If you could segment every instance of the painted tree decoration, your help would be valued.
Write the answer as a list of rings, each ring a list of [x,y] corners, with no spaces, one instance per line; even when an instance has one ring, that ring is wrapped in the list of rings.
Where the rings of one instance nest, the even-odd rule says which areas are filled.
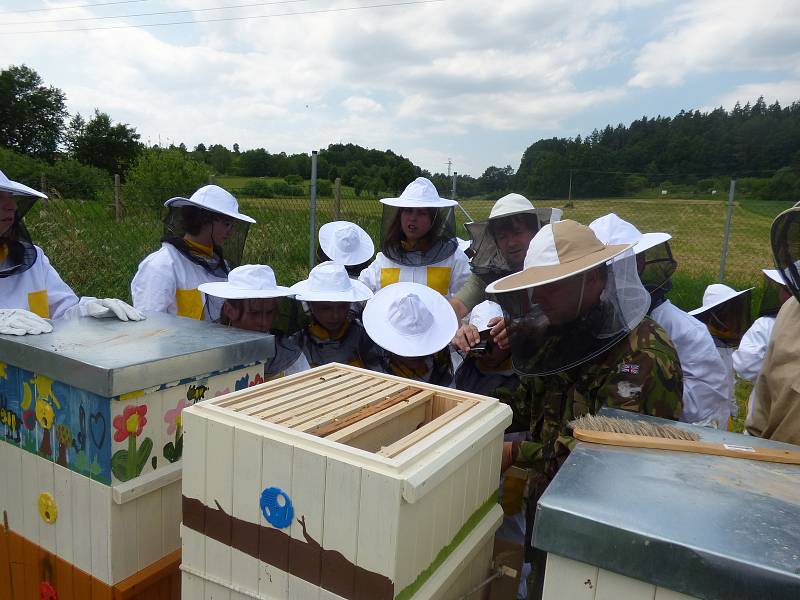
[[[137,449],[137,440],[147,422],[147,405],[129,405],[124,408],[122,415],[118,415],[113,419],[114,433],[114,440],[121,443],[128,439],[128,448],[119,450],[111,457],[111,468],[114,475],[119,481],[127,481],[140,475],[151,453],[153,445],[152,439],[148,437],[144,438],[141,444]]]
[[[56,427],[55,431],[58,444],[58,455],[56,459],[57,464],[68,468],[68,463],[67,452],[73,442],[73,435],[71,430],[68,425],[64,423],[60,423]]]
[[[53,380],[42,375],[36,375],[32,381],[26,382],[23,386],[23,396],[22,407],[25,412],[22,417],[29,432],[33,429],[33,424],[29,425],[31,409],[42,430],[42,438],[39,448],[39,452],[42,456],[50,458],[53,453],[52,449],[51,430],[54,424],[55,416],[54,407],[60,409],[61,405],[52,390]],[[33,408],[30,407],[35,397]]]
[[[163,449],[163,455],[171,464],[177,461],[182,457],[183,441],[183,436],[181,416],[182,411],[188,404],[186,400],[180,399],[175,408],[165,411],[164,420],[167,424],[167,434],[175,436],[174,442],[170,442],[165,445]]]

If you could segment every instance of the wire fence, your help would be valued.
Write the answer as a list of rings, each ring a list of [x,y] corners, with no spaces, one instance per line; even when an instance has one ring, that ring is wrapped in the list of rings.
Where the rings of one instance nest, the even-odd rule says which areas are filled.
[[[85,200],[60,197],[57,190],[49,190],[52,199],[36,203],[25,220],[36,244],[41,246],[63,278],[80,295],[130,297],[129,284],[142,258],[159,247],[165,208],[160,205],[140,205],[127,202],[123,195],[115,206],[114,184],[110,181],[108,191],[94,196],[106,200]],[[699,306],[705,286],[718,280],[726,225],[726,201],[670,198],[630,198],[535,201],[536,205],[563,208],[564,217],[586,223],[611,211],[632,222],[642,231],[665,231],[673,236],[671,246],[678,263],[670,299],[685,310]],[[272,265],[281,284],[290,284],[306,277],[309,267],[311,203],[307,183],[292,188],[293,196],[265,198],[252,195],[253,185],[243,186],[227,180],[223,184],[239,199],[241,211],[256,219],[257,223],[250,228],[242,262]],[[769,235],[772,218],[789,205],[783,202],[734,201],[725,260],[724,282],[737,289],[761,286],[761,269],[772,265]],[[345,186],[332,192],[325,185],[325,194],[316,200],[316,228],[332,220],[349,220],[363,227],[379,245],[381,212],[380,193],[355,191]],[[464,221],[486,219],[495,199],[464,199],[456,213],[459,236],[467,238]],[[168,199],[173,193],[165,188],[163,197]]]

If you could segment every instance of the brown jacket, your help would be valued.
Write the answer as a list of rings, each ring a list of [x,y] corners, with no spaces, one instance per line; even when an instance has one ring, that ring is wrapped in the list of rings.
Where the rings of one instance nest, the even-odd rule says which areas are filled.
[[[790,298],[782,307],[778,315],[768,347],[766,357],[756,382],[755,395],[759,400],[746,422],[747,431],[756,436],[800,445],[800,305],[795,298]]]

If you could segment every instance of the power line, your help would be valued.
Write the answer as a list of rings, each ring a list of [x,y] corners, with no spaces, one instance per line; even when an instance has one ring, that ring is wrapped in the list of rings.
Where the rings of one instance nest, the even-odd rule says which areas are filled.
[[[148,1],[150,0],[120,0],[116,1],[91,4],[74,5],[66,6],[31,9],[12,11],[6,11],[0,12],[0,15],[9,14],[15,14],[39,12],[45,12],[63,10],[77,8],[98,7],[103,6],[124,4],[139,3]]]
[[[317,14],[347,12],[379,8],[386,8],[413,5],[418,5],[438,3],[447,0],[410,0],[403,2],[393,2],[380,4],[312,10],[241,17],[229,17],[210,19],[179,21],[159,23],[82,28],[0,32],[0,36],[26,35],[50,33],[85,32],[105,30],[110,30],[192,24],[237,21],[256,19],[264,19],[276,17],[313,15]]]
[[[95,17],[87,17],[67,19],[57,19],[34,21],[27,21],[7,23],[6,25],[27,25],[51,23],[62,23],[127,18],[168,15],[173,14],[203,12],[274,5],[314,1],[312,0],[274,0],[274,1],[206,8],[177,10],[145,13],[139,13],[119,15],[107,15]]]

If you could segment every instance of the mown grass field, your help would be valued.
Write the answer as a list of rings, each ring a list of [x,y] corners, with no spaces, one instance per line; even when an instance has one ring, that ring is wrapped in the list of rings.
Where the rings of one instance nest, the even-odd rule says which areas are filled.
[[[92,201],[56,200],[36,203],[26,220],[35,242],[42,246],[63,278],[79,295],[108,296],[130,299],[129,284],[140,260],[158,247],[162,231],[163,207],[124,206],[122,220],[115,221],[113,206]],[[563,200],[536,203],[564,208],[564,216],[585,223],[611,211],[634,223],[643,231],[665,231],[673,235],[672,249],[679,264],[670,296],[674,303],[687,310],[699,306],[705,286],[717,280],[726,212],[725,200],[689,200],[669,199],[611,199],[577,200],[567,207]],[[243,262],[269,264],[274,268],[280,284],[289,285],[307,276],[309,255],[309,197],[263,199],[240,198],[241,210],[258,221],[250,230]],[[757,305],[761,284],[761,268],[771,266],[769,231],[774,216],[789,206],[784,203],[740,202],[734,208],[725,277],[725,282],[739,289],[754,286],[754,310]],[[377,198],[357,197],[350,188],[343,188],[338,218],[357,222],[378,241],[382,207]],[[488,217],[492,202],[484,200],[464,200],[462,206],[465,212],[456,210],[460,236],[466,237],[462,224],[471,218],[477,220]],[[335,218],[334,200],[320,197],[317,204],[317,226]],[[735,429],[741,430],[750,385],[743,383],[736,388],[742,409]],[[245,181],[241,178],[220,178],[217,182],[235,191]]]

